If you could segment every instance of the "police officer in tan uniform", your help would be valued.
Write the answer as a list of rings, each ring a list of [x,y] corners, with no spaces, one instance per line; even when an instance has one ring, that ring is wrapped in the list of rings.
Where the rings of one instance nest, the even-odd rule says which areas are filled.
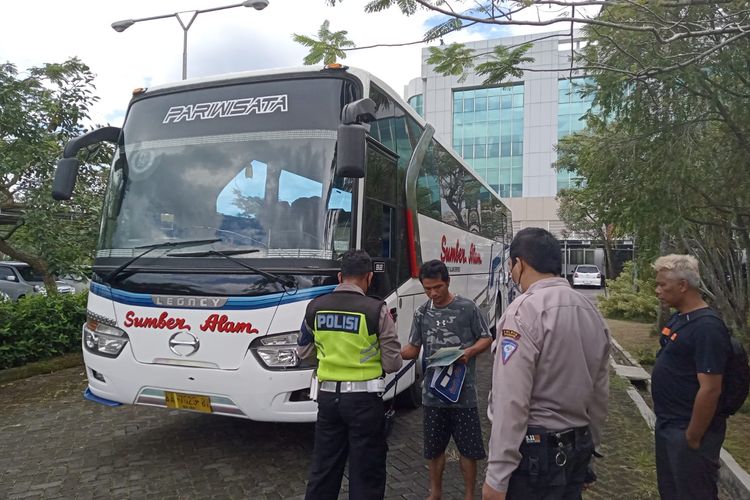
[[[494,361],[488,414],[492,424],[486,477],[483,492],[483,499],[535,500],[580,499],[584,484],[593,480],[590,461],[601,439],[602,426],[607,413],[608,389],[608,364],[610,341],[608,327],[595,306],[561,277],[561,255],[559,243],[549,232],[539,228],[527,228],[518,232],[510,246],[510,273],[521,292],[498,322],[496,339],[493,345]]]

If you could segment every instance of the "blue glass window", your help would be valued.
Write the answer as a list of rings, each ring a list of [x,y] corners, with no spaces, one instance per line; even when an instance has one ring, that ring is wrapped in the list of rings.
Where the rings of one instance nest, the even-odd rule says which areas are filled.
[[[467,163],[503,196],[520,195],[522,188],[524,87],[523,83],[519,84],[471,90],[461,90],[453,92],[453,139],[454,149],[462,154]],[[499,174],[501,165],[505,167],[504,175]],[[515,168],[511,177],[511,165]],[[511,164],[511,158],[518,161]]]
[[[569,134],[583,130],[586,126],[584,115],[591,109],[594,95],[584,95],[583,91],[585,86],[594,83],[591,79],[581,77],[572,79],[558,80],[558,124],[557,128],[558,140]],[[557,172],[557,186],[558,192],[562,189],[576,187],[577,174],[573,171],[566,171]]]

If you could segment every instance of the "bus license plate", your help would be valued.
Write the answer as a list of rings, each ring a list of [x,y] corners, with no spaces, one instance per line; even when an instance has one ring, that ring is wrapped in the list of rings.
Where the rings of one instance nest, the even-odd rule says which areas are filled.
[[[193,410],[196,411],[209,413],[212,411],[209,397],[205,396],[179,393],[165,391],[165,396],[166,406],[169,408]]]

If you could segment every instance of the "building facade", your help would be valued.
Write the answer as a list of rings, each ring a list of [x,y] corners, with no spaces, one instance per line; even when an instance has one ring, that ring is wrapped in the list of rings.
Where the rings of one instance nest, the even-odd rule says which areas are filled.
[[[567,255],[565,260],[569,267],[580,263],[603,264],[603,252],[568,230],[557,215],[558,205],[556,197],[560,189],[576,186],[576,172],[557,172],[553,166],[556,159],[555,147],[559,139],[585,127],[584,116],[591,107],[593,96],[581,92],[586,82],[584,76],[569,71],[571,50],[584,42],[566,37],[535,34],[474,42],[465,44],[477,54],[491,54],[494,46],[514,47],[531,41],[534,45],[527,54],[534,59],[521,78],[511,78],[499,85],[483,86],[483,77],[471,73],[463,82],[457,77],[440,75],[426,62],[430,51],[423,48],[420,78],[412,79],[405,89],[405,98],[436,130],[436,135],[445,140],[499,194],[512,211],[514,231],[530,226],[546,228],[562,240],[567,248],[574,249],[576,258]],[[487,58],[483,57],[477,62],[484,62]]]

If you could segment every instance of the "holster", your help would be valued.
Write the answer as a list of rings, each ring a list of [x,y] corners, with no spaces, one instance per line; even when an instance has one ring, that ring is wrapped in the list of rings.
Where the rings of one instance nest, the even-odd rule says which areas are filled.
[[[522,474],[529,476],[530,482],[535,483],[542,477],[546,478],[549,474],[550,456],[549,454],[551,450],[548,443],[548,436],[544,433],[530,432],[525,436],[533,436],[532,440],[525,438],[519,449],[522,456],[518,469]]]
[[[522,456],[518,469],[518,473],[529,476],[529,482],[541,485],[566,485],[566,473],[568,461],[582,451],[593,450],[589,428],[585,427],[560,431],[551,431],[541,428],[529,427],[519,450]]]

